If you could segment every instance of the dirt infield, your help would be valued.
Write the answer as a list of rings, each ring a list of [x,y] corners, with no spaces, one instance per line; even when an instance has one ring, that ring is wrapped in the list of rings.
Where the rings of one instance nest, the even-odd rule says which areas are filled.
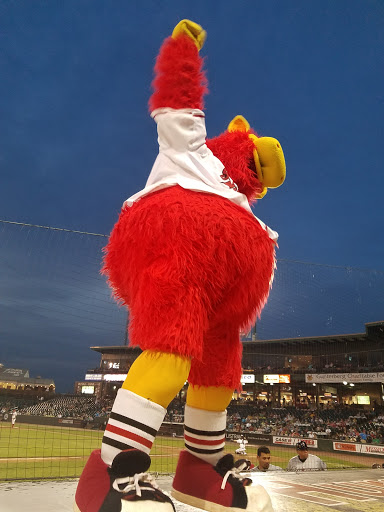
[[[374,470],[355,470],[347,471],[338,471],[315,473],[301,473],[291,474],[287,473],[282,477],[275,475],[271,478],[268,474],[266,478],[252,478],[254,482],[261,483],[270,493],[275,510],[279,512],[324,512],[330,509],[355,512],[381,512],[384,508],[384,471]]]

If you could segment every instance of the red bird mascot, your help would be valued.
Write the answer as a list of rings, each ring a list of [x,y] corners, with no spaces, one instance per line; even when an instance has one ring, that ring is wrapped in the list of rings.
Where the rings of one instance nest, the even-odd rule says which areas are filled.
[[[222,135],[207,141],[203,105],[206,81],[199,52],[207,35],[200,25],[184,19],[176,26],[171,37],[163,42],[155,68],[154,92],[150,100],[150,110],[158,130],[159,153],[144,189],[127,200],[105,250],[104,271],[118,300],[130,308],[130,344],[139,346],[143,351],[133,364],[122,387],[118,392],[103,439],[101,449],[92,453],[81,476],[75,498],[75,510],[79,512],[169,512],[175,509],[171,499],[158,488],[147,472],[150,465],[149,453],[170,402],[188,379],[189,385],[185,410],[185,449],[180,454],[171,494],[178,500],[209,511],[272,511],[270,499],[263,487],[248,485],[251,481],[240,477],[232,455],[224,453],[226,420],[226,410],[235,388],[240,386],[242,348],[238,332],[253,323],[266,301],[273,277],[277,234],[252,214],[250,202],[265,195],[267,188],[276,188],[285,180],[285,163],[281,147],[276,139],[256,136],[243,116],[236,116]]]

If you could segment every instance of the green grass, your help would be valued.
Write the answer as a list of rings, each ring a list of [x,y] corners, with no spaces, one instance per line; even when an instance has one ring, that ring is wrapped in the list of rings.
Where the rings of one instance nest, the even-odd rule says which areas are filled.
[[[9,424],[2,423],[0,427],[0,480],[24,479],[61,478],[76,477],[80,475],[88,456],[92,450],[100,448],[103,432],[62,427],[50,427],[38,425],[18,424],[17,428],[11,429]],[[179,451],[183,448],[183,439],[158,436],[151,452],[152,462],[150,470],[154,472],[165,473],[171,473],[175,471]],[[322,452],[321,457],[327,464],[329,469],[339,469],[347,467],[362,468],[371,467],[371,463],[365,464],[346,454],[334,454]],[[282,447],[271,447],[273,464],[286,468],[289,459],[295,454],[292,448]],[[248,446],[247,451],[247,457],[255,463],[257,446]],[[236,447],[235,443],[228,442],[226,448],[228,452],[234,453]]]
[[[79,476],[90,453],[95,449],[100,448],[103,432],[99,431],[76,429],[65,427],[49,427],[38,425],[17,424],[17,428],[11,429],[9,424],[0,424],[0,480],[42,478],[62,478]],[[183,439],[159,437],[155,443],[151,453],[152,459],[151,472],[170,473],[175,471],[179,451],[183,445]]]

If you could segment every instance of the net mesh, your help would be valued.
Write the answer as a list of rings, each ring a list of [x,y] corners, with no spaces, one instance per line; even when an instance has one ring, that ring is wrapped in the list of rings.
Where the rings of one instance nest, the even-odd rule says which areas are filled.
[[[384,461],[384,420],[382,378],[384,356],[383,305],[384,273],[380,271],[278,260],[274,283],[269,300],[259,320],[249,333],[244,333],[243,390],[237,390],[228,411],[226,450],[233,453],[240,448],[239,438],[244,435],[246,455],[257,465],[257,448],[265,444],[271,450],[271,463],[284,469],[295,454],[297,440],[305,439],[311,454],[319,456],[330,468],[370,467]],[[0,222],[0,297],[1,319],[0,369],[0,479],[73,477],[79,475],[90,452],[99,447],[114,397],[74,394],[74,381],[83,381],[85,372],[102,373],[100,354],[90,350],[90,346],[117,346],[126,344],[127,312],[115,303],[103,277],[99,273],[106,236],[11,223]],[[184,389],[169,406],[165,420],[152,451],[152,471],[171,474],[175,469],[178,453],[182,449]],[[122,383],[117,381],[107,389],[114,392]],[[121,357],[119,374],[124,371],[124,363]],[[12,426],[12,414],[15,409],[17,413]],[[53,393],[53,384],[61,393]]]

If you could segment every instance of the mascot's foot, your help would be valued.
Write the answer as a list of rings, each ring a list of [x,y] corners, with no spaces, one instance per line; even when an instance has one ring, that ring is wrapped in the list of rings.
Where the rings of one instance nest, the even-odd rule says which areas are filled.
[[[195,507],[211,512],[274,512],[269,495],[261,485],[251,485],[251,480],[240,476],[239,472],[243,470],[242,467],[236,468],[233,455],[229,454],[222,457],[214,467],[208,463],[196,457],[187,451],[181,451],[172,488],[172,496],[177,500]]]
[[[161,491],[147,473],[151,461],[149,455],[138,450],[130,449],[119,453],[115,458],[110,469],[101,459],[101,450],[96,450],[91,453],[79,481],[75,497],[74,512],[175,512],[174,506],[170,498]]]

